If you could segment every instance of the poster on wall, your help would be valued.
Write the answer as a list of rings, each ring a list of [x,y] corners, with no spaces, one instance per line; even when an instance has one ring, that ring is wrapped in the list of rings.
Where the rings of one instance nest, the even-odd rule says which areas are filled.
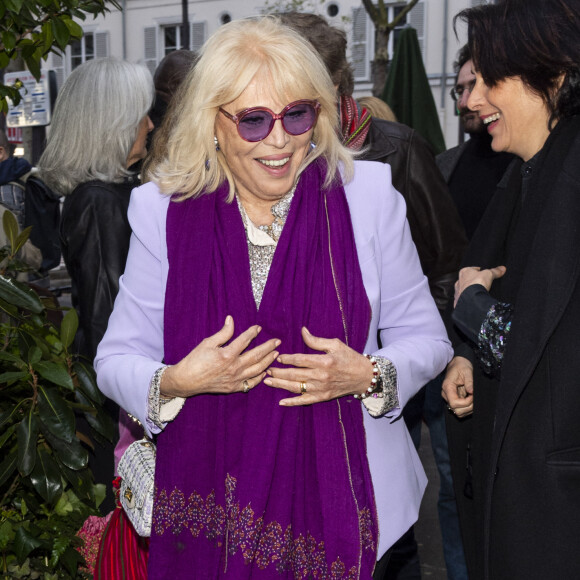
[[[22,71],[18,72],[7,72],[4,76],[4,85],[11,86],[19,80],[22,84],[20,89],[21,99],[19,104],[15,105],[9,101],[9,110],[6,116],[6,121],[7,127],[27,127],[44,126],[50,124],[51,116],[51,109],[48,71],[42,71],[40,79],[37,81],[29,71]]]

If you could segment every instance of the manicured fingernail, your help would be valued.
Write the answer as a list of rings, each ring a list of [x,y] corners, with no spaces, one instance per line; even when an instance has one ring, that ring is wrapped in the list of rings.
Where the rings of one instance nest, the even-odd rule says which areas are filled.
[[[266,373],[268,376],[272,376],[272,372],[269,368],[266,372]]]
[[[267,377],[264,381],[265,384],[269,386],[272,386],[272,379],[268,378]]]
[[[279,353],[275,351],[274,350],[273,355],[274,359],[276,359],[279,355]]]
[[[233,320],[231,315],[227,315],[225,320],[225,324],[231,324],[232,320]]]
[[[307,327],[303,327],[304,331],[308,334],[310,335],[311,334]]]
[[[281,344],[281,340],[276,340],[275,343],[275,348],[276,348]]]
[[[257,329],[257,333],[261,332],[262,328],[261,326],[257,326],[256,331]]]

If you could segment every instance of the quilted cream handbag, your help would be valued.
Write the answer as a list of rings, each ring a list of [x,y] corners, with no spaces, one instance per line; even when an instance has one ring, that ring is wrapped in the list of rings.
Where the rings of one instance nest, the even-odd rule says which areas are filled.
[[[138,534],[144,537],[151,536],[154,484],[156,447],[153,442],[145,438],[133,442],[126,450],[122,456],[118,466],[118,473],[121,478],[120,493],[120,501],[123,508]]]

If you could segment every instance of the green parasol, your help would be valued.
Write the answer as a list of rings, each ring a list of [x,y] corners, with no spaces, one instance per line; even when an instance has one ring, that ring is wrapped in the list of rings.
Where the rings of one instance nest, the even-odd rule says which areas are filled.
[[[431,145],[436,155],[446,149],[438,114],[424,66],[416,30],[411,27],[405,27],[400,33],[396,46],[383,92],[382,98],[391,108],[395,114],[398,121],[411,127],[424,137]]]

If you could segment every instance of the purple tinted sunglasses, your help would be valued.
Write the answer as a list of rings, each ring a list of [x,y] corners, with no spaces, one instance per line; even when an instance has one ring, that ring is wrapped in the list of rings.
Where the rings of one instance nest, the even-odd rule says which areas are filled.
[[[266,138],[271,132],[276,120],[280,120],[285,131],[289,134],[295,136],[303,134],[308,131],[315,125],[320,109],[320,103],[315,100],[299,100],[288,104],[278,115],[266,107],[252,107],[244,110],[236,115],[232,115],[220,107],[219,111],[236,124],[238,133],[242,139],[248,142],[257,142]]]

